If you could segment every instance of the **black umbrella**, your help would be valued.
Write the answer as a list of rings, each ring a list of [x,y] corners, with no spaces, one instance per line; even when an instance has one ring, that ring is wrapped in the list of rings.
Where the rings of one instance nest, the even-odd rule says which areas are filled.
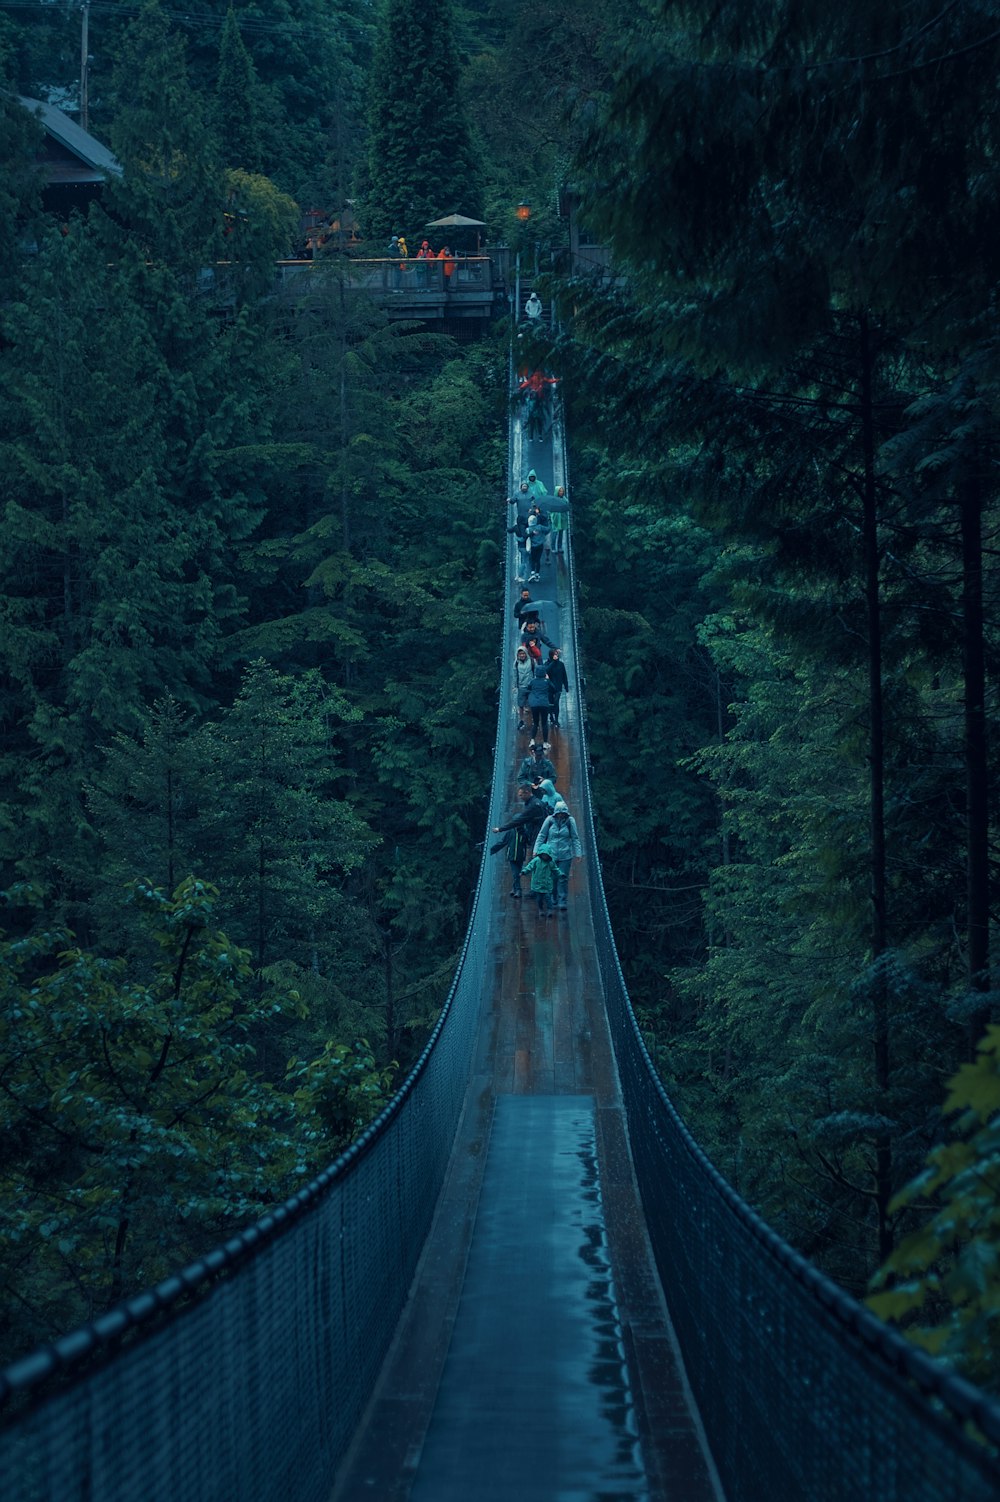
[[[557,611],[561,608],[557,602],[545,599],[541,600],[532,599],[527,601],[521,602],[521,613],[522,617],[527,614],[533,612],[538,614],[542,614],[547,610]]]
[[[568,512],[570,508],[569,500],[564,498],[553,498],[545,496],[541,498],[537,502],[542,508],[550,513],[555,512]]]

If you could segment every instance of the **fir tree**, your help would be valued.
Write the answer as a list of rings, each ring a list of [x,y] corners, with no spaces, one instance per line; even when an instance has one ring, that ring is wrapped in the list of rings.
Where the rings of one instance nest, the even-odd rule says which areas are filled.
[[[0,274],[8,287],[12,287],[23,258],[25,240],[39,230],[40,197],[41,179],[36,160],[42,145],[41,129],[9,89],[3,31],[0,29]]]
[[[249,173],[261,173],[263,169],[263,146],[259,117],[261,108],[260,87],[253,61],[243,42],[234,11],[230,5],[220,38],[218,75],[213,111],[215,130],[221,145],[222,159],[227,166]]]
[[[461,101],[459,67],[452,40],[454,25],[450,4],[414,6],[403,0],[388,0],[380,21],[370,86],[368,169],[369,175],[364,224],[369,236],[382,241],[395,231],[416,235],[429,221],[453,211],[478,218],[482,192],[470,132]]]

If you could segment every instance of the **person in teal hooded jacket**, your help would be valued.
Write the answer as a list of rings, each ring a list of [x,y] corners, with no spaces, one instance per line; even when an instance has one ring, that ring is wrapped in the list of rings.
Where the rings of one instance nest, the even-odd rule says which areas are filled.
[[[522,873],[530,875],[530,889],[537,902],[537,917],[547,917],[552,906],[552,896],[556,880],[556,870],[551,851],[547,845],[537,845],[534,855],[522,868]]]
[[[573,861],[582,857],[582,846],[576,824],[563,800],[559,799],[554,806],[553,812],[542,825],[536,840],[535,849],[536,853],[543,847],[549,850],[555,862],[556,875],[555,886],[555,901],[558,909],[564,911],[567,907],[568,879]]]

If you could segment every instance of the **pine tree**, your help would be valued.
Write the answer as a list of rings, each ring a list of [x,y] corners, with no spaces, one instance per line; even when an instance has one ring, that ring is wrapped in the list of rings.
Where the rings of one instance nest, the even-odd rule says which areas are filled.
[[[344,951],[345,928],[352,928],[355,947],[363,948],[362,929],[348,920],[352,905],[345,894],[345,878],[361,864],[374,842],[370,832],[336,787],[344,778],[333,756],[331,725],[346,708],[339,697],[325,689],[317,672],[290,679],[260,660],[246,670],[240,692],[213,734],[216,764],[225,784],[219,807],[223,829],[215,853],[231,927],[249,947],[255,971],[261,979],[274,964],[289,967],[300,977],[316,976],[325,992],[327,1016],[336,1014],[333,998],[342,992],[338,967]]]
[[[40,129],[10,89],[9,60],[6,54],[4,33],[0,22],[0,275],[8,288],[13,287],[24,254],[24,242],[38,230],[41,181],[36,159],[42,144]]]
[[[218,75],[213,111],[215,130],[221,145],[222,159],[227,166],[249,173],[262,173],[264,165],[259,115],[261,110],[260,87],[253,61],[243,42],[232,6],[229,7],[220,40]]]
[[[183,41],[171,28],[156,0],[148,0],[125,34],[112,81],[114,107],[109,139],[123,169],[123,177],[109,181],[104,197],[112,214],[123,223],[148,260],[192,275],[219,259],[223,235],[222,206],[224,195],[218,145],[207,125],[205,107],[190,83]]]
[[[365,230],[374,240],[387,240],[391,232],[417,233],[432,219],[454,211],[478,218],[482,192],[469,127],[460,101],[458,60],[452,42],[454,24],[450,4],[414,6],[403,0],[388,0],[380,21],[370,86],[368,169],[369,179],[365,209]]]
[[[585,161],[584,212],[610,236],[624,275],[607,298],[574,287],[582,339],[597,346],[597,359],[580,357],[628,441],[640,424],[647,444],[661,413],[663,450],[685,441],[694,455],[686,483],[700,518],[763,548],[755,562],[761,578],[739,585],[735,598],[854,692],[865,684],[870,869],[850,882],[870,900],[867,957],[859,944],[855,995],[869,1006],[875,1094],[864,1131],[876,1124],[873,1182],[880,1252],[885,1256],[891,1239],[892,1110],[900,1061],[894,1059],[892,949],[920,932],[890,872],[906,863],[914,779],[904,759],[911,731],[889,712],[898,701],[919,712],[913,740],[933,740],[930,718],[907,690],[919,645],[911,624],[915,573],[941,557],[879,459],[934,358],[945,371],[956,347],[974,345],[992,292],[986,248],[995,237],[998,200],[989,164],[996,147],[995,28],[979,7],[907,11],[698,4],[661,9],[623,68]]]

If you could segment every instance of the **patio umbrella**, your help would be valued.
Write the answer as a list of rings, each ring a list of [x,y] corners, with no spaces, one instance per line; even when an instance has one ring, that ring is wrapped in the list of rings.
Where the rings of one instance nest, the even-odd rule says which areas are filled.
[[[485,227],[485,222],[456,213],[426,223],[425,227],[454,227],[458,228],[471,227]]]
[[[458,230],[467,230],[476,229],[476,252],[478,256],[480,249],[480,241],[479,230],[485,226],[485,222],[456,213],[448,215],[427,223],[424,228],[444,228]]]

